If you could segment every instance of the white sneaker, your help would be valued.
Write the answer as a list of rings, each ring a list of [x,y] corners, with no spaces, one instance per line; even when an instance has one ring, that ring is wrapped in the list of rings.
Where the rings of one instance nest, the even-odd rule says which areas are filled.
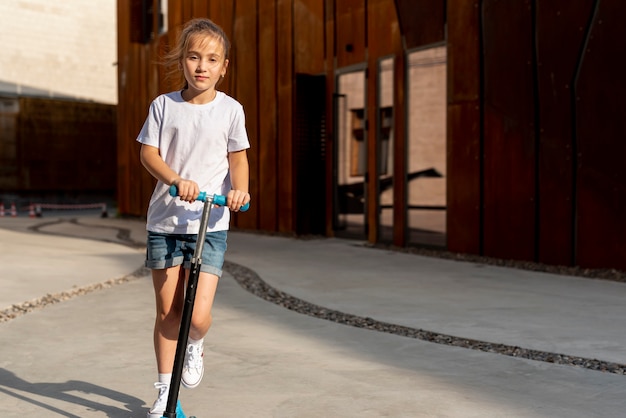
[[[187,388],[194,388],[198,386],[202,380],[204,371],[203,358],[203,343],[195,345],[191,344],[188,345],[182,372],[181,383]]]
[[[169,384],[158,382],[154,383],[155,388],[159,389],[159,393],[158,397],[150,410],[147,414],[147,418],[162,418],[166,408],[169,390]]]

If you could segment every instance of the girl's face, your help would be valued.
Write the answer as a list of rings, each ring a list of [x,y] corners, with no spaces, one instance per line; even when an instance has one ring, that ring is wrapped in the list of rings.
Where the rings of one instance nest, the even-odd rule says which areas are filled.
[[[183,57],[181,63],[186,81],[192,97],[203,96],[201,99],[212,100],[214,96],[215,86],[226,73],[228,61],[225,57],[225,53],[223,43],[219,37],[203,35],[195,35],[190,38],[188,48]]]

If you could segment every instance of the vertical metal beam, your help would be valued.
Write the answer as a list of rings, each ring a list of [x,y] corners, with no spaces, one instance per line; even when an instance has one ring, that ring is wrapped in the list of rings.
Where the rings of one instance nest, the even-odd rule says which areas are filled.
[[[335,0],[325,0],[325,43],[326,103],[326,203],[326,235],[330,237],[334,236],[334,227],[333,229],[335,198],[334,159],[336,142],[335,133],[335,97],[334,99],[335,88]]]
[[[366,198],[366,202],[367,212],[366,216],[367,232],[368,241],[371,243],[378,243],[380,222],[379,223],[380,213],[380,189],[379,185],[380,169],[379,159],[380,153],[380,146],[378,138],[377,95],[379,87],[379,76],[378,61],[373,57],[368,58],[368,66],[366,72],[366,110],[367,114],[366,118],[367,124],[367,158],[366,185],[367,189]]]
[[[407,184],[408,158],[407,145],[408,132],[407,128],[408,112],[408,107],[406,90],[407,86],[407,59],[401,43],[398,41],[395,55],[394,70],[394,125],[393,156],[394,160],[393,171],[393,196],[394,200],[393,209],[393,245],[404,248],[408,242],[408,214],[407,207],[408,201]]]
[[[447,118],[447,221],[447,247],[449,251],[467,253],[480,254],[482,250],[482,181],[481,174],[482,154],[481,139],[482,135],[481,68],[481,58],[480,1],[447,0],[447,53],[448,61],[447,90],[448,105]]]

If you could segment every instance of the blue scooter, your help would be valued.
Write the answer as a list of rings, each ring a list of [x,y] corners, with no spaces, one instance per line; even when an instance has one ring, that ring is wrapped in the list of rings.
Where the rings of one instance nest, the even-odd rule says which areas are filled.
[[[178,399],[184,361],[195,298],[202,260],[201,257],[205,241],[207,228],[211,210],[213,205],[226,206],[226,197],[222,195],[212,195],[205,192],[200,192],[197,200],[204,202],[203,211],[194,254],[191,263],[191,267],[186,290],[184,303],[171,380],[169,389],[167,405],[162,418],[187,418]],[[178,196],[178,191],[176,185],[171,185],[169,192],[172,197]],[[249,208],[249,203],[241,207],[240,211],[247,211]],[[195,418],[193,415],[188,418]]]

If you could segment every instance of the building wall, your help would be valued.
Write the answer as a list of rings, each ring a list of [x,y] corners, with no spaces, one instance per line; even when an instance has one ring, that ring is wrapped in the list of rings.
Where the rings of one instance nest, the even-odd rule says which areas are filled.
[[[23,97],[0,97],[0,201],[5,199],[5,192],[11,195],[56,194],[70,193],[77,194],[99,193],[113,196],[116,184],[116,105],[49,98]]]
[[[448,222],[448,249],[457,252],[470,252],[502,259],[530,260],[550,264],[575,265],[586,267],[626,269],[626,167],[622,160],[626,153],[625,84],[626,61],[620,54],[626,34],[623,18],[626,14],[626,3],[619,0],[582,0],[576,3],[564,0],[509,1],[485,0],[474,2],[448,0]]]
[[[60,1],[38,0],[2,0],[0,6],[0,93],[9,94],[72,98],[110,104],[117,104],[116,0],[66,0]]]
[[[446,0],[242,0],[168,1],[168,34],[155,36],[146,44],[130,43],[129,0],[119,0],[120,97],[118,138],[119,202],[124,214],[144,214],[153,181],[139,165],[136,137],[152,97],[170,88],[153,62],[176,36],[178,26],[193,16],[209,16],[223,26],[235,45],[223,89],[245,105],[250,138],[251,191],[257,203],[249,213],[236,219],[237,227],[294,234],[307,207],[299,202],[298,183],[303,177],[295,158],[299,149],[299,125],[301,96],[325,94],[325,116],[322,120],[326,161],[325,206],[326,235],[334,235],[336,177],[333,156],[337,155],[343,126],[334,111],[337,92],[342,91],[338,75],[357,69],[364,72],[363,112],[370,125],[363,137],[369,181],[362,181],[359,192],[364,193],[362,214],[368,242],[380,242],[380,184],[379,179],[378,94],[382,89],[380,60],[393,57],[393,136],[391,144],[393,182],[390,221],[394,245],[408,246],[409,202],[437,206],[445,200],[446,249],[454,252],[479,254],[492,257],[601,268],[626,268],[626,167],[621,160],[626,153],[624,107],[626,64],[618,51],[626,34],[622,19],[626,12],[626,3],[619,0],[586,0],[576,3],[565,0]],[[407,177],[420,166],[412,164],[412,138],[418,130],[418,138],[437,137],[435,168],[443,167],[444,178],[427,181],[441,183],[426,201],[423,190],[412,190]],[[435,85],[419,85],[436,102],[437,114],[413,119],[411,72],[427,73]],[[443,47],[425,68],[412,67],[411,52]],[[296,83],[302,73],[325,78],[325,91],[306,89]],[[445,134],[445,164],[442,138]]]
[[[248,155],[250,163],[250,191],[256,201],[246,214],[235,217],[234,224],[242,228],[293,233],[297,227],[297,208],[312,209],[304,203],[298,204],[295,190],[298,177],[293,156],[299,151],[293,134],[298,127],[306,125],[308,121],[295,122],[297,115],[294,108],[296,97],[296,71],[308,74],[321,74],[324,70],[325,44],[318,41],[324,38],[324,2],[320,0],[296,1],[261,1],[249,0],[233,2],[222,0],[192,1],[188,0],[167,2],[167,33],[154,34],[144,43],[133,41],[131,35],[137,16],[131,0],[118,0],[118,24],[119,86],[120,102],[118,108],[118,206],[122,213],[141,216],[145,214],[150,195],[154,186],[154,180],[139,163],[139,147],[135,140],[145,118],[150,101],[158,94],[174,88],[163,76],[161,67],[157,64],[165,48],[174,43],[182,25],[192,17],[209,17],[222,26],[232,43],[228,72],[219,88],[242,103],[246,112],[246,123],[251,145]],[[325,91],[318,89],[314,92],[324,98]],[[298,31],[293,25],[296,18],[298,22]],[[297,94],[305,94],[306,89],[301,89]]]

